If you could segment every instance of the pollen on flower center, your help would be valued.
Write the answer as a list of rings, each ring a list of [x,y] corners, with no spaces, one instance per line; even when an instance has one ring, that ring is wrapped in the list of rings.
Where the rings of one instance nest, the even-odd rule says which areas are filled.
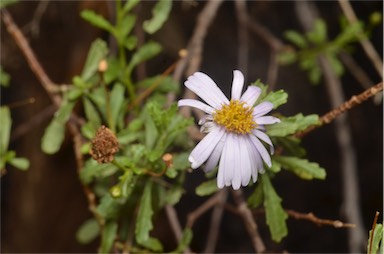
[[[220,109],[214,112],[213,116],[213,120],[218,124],[226,128],[227,131],[232,132],[238,134],[247,134],[251,132],[257,125],[253,119],[252,112],[253,112],[252,108],[245,105],[245,103],[238,100],[231,100],[229,105],[225,105]]]

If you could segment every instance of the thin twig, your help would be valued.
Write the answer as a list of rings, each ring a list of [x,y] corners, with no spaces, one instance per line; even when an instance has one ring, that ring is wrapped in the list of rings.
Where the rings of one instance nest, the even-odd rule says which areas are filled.
[[[14,22],[9,12],[5,9],[1,9],[1,13],[2,19],[6,27],[8,32],[13,38],[16,43],[24,55],[32,71],[33,71],[52,100],[57,106],[60,105],[61,97],[53,93],[53,91],[57,91],[58,89],[56,84],[52,82],[45,72],[28,43],[27,40],[20,30]]]
[[[323,219],[316,217],[312,212],[308,213],[302,213],[291,210],[285,209],[285,210],[289,216],[298,220],[306,220],[310,221],[319,226],[325,225],[332,226],[336,228],[355,228],[356,226],[355,224],[345,223],[339,220],[335,220]]]
[[[249,235],[250,235],[253,245],[254,248],[257,253],[261,253],[265,251],[266,249],[263,240],[262,240],[258,231],[258,227],[256,223],[252,214],[252,211],[248,208],[247,204],[244,199],[243,193],[241,189],[232,192],[239,213],[243,220]]]
[[[41,84],[46,91],[56,107],[60,106],[62,100],[59,94],[55,93],[60,90],[58,85],[52,82],[39,62],[24,36],[17,25],[14,22],[10,14],[6,9],[1,9],[1,15],[8,32],[13,38],[28,62],[29,66],[41,83]],[[70,120],[67,125],[73,137],[75,154],[78,174],[83,166],[83,160],[81,150],[83,143],[82,136],[76,123],[81,121],[79,120],[72,121]],[[91,211],[101,227],[104,225],[104,221],[98,213],[96,209],[97,207],[95,194],[92,191],[88,186],[82,183],[84,193],[87,199],[90,211]],[[78,119],[78,117],[72,112],[71,119]]]
[[[195,222],[198,218],[204,214],[211,208],[216,205],[220,203],[221,199],[222,191],[219,191],[214,195],[193,211],[188,214],[187,216],[187,220],[186,227],[191,228],[192,228]]]
[[[329,124],[330,123],[339,116],[357,105],[358,105],[367,100],[373,96],[374,96],[383,90],[383,82],[381,82],[373,86],[361,93],[357,95],[353,96],[347,101],[342,104],[336,108],[321,116],[320,121],[321,124],[317,126],[311,126],[304,130],[296,134],[297,137],[302,137],[304,136],[315,129],[325,124]]]
[[[249,53],[248,40],[247,17],[246,1],[242,0],[237,0],[239,1],[235,1],[236,13],[236,17],[238,21],[238,39],[239,43],[238,50],[238,67],[242,72],[245,77],[247,77],[248,57]]]
[[[182,238],[183,232],[181,227],[180,222],[178,218],[177,213],[173,205],[166,205],[165,207],[165,211],[173,232],[177,241],[180,242]],[[189,247],[186,247],[188,248],[184,251],[187,253],[191,253],[191,251]]]
[[[40,25],[41,19],[47,8],[50,1],[45,0],[41,0],[40,2],[39,0],[38,6],[37,6],[32,19],[27,25],[22,28],[22,31],[27,32],[28,30],[31,32],[32,36],[36,37],[39,35],[40,29]]]
[[[211,217],[209,231],[206,243],[206,246],[204,250],[204,253],[214,253],[219,233],[221,221],[224,210],[224,205],[227,199],[228,192],[227,189],[222,189],[224,190],[220,191],[221,194],[219,198],[220,200],[218,205],[214,207]]]
[[[359,41],[364,50],[368,57],[371,61],[380,77],[383,78],[383,63],[379,55],[375,49],[372,44],[368,39],[363,33],[359,33],[358,35]],[[358,22],[358,20],[354,11],[348,0],[338,0],[339,4],[345,15],[350,24],[354,24],[354,23]]]
[[[361,212],[358,205],[360,201],[359,184],[358,185],[356,154],[351,136],[351,130],[348,124],[346,115],[340,115],[336,120],[336,137],[340,152],[340,164],[342,175],[342,186],[343,200],[342,209],[348,221],[352,221],[356,224],[356,228],[348,231],[349,237],[349,250],[352,252],[360,252],[363,245],[366,241],[364,232]],[[342,104],[345,101],[340,80],[334,72],[328,60],[323,54],[318,57],[319,65],[323,74],[327,91],[330,98],[331,107],[335,108]],[[306,32],[309,32],[312,28],[314,21],[319,15],[315,4],[312,2],[297,1],[295,5],[297,15]]]

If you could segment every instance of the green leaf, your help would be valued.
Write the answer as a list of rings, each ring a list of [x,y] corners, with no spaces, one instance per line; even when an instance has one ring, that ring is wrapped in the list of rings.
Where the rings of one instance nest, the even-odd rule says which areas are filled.
[[[100,116],[95,107],[87,97],[83,97],[83,101],[85,116],[88,121],[92,123],[92,124],[96,129],[101,126],[101,121]]]
[[[274,161],[274,157],[272,157],[272,165],[269,169],[268,167],[268,170],[274,173],[276,173],[280,172],[281,168],[281,164],[275,160]]]
[[[281,205],[281,198],[277,194],[271,183],[268,174],[262,174],[261,176],[263,189],[264,199],[264,205],[266,213],[266,221],[269,227],[272,239],[276,242],[280,242],[282,238],[284,238],[288,233],[287,225],[286,224],[286,220],[288,217],[287,213],[284,210]]]
[[[78,99],[82,94],[83,93],[82,89],[78,88],[80,87],[74,86],[67,92],[67,97],[70,101],[74,101]]]
[[[100,216],[104,218],[105,219],[114,219],[118,217],[121,207],[121,205],[118,200],[113,198],[110,194],[107,193],[101,198],[100,203],[96,209]]]
[[[210,195],[214,193],[218,190],[217,184],[217,180],[215,179],[214,179],[204,182],[197,187],[195,191],[197,195],[202,196],[206,196]]]
[[[310,162],[308,160],[295,157],[283,156],[274,156],[274,160],[278,161],[282,166],[284,168],[290,171],[291,171],[301,178],[306,180],[310,180],[314,178],[319,179],[325,179],[326,175],[326,171],[322,168],[316,163]]]
[[[78,229],[76,233],[76,238],[79,243],[83,244],[87,244],[93,241],[99,235],[100,231],[99,225],[97,221],[93,218],[86,220]]]
[[[1,64],[0,66],[0,86],[8,87],[9,85],[10,79],[10,75],[3,70]],[[3,2],[4,1],[0,1],[0,7]]]
[[[383,225],[379,223],[377,223],[375,229],[374,228],[373,239],[371,234],[372,232],[372,230],[369,231],[369,236],[367,248],[367,253],[370,254],[375,254],[380,252],[378,252],[380,245],[381,240],[382,242],[383,236]],[[372,241],[372,247],[371,244],[370,244]],[[383,243],[382,244],[383,246]]]
[[[339,59],[336,58],[338,57],[333,54],[327,54],[326,57],[327,58],[329,62],[331,67],[336,74],[337,76],[341,76],[343,74],[344,70],[344,68],[342,64]]]
[[[308,73],[308,77],[310,82],[315,85],[319,84],[321,78],[322,72],[321,74],[321,69],[317,66],[313,66],[313,68],[310,68]]]
[[[80,172],[80,178],[84,184],[90,184],[94,177],[95,178],[102,178],[107,177],[114,174],[118,169],[115,165],[109,163],[107,164],[99,164],[94,160],[91,157],[90,159],[86,161],[84,166],[82,170]]]
[[[126,1],[126,2],[123,8],[124,13],[128,12],[134,8],[140,1],[141,0],[130,0]]]
[[[183,233],[182,237],[176,249],[170,253],[184,253],[185,249],[189,246],[192,240],[193,236],[193,231],[189,228],[185,228],[183,232]]]
[[[152,58],[161,52],[162,49],[160,44],[157,43],[152,41],[149,41],[137,50],[133,55],[127,69],[130,74],[133,69],[133,68],[139,64]]]
[[[118,28],[117,33],[118,38],[120,42],[120,44],[122,44],[124,43],[127,36],[132,30],[135,24],[136,20],[136,17],[137,16],[128,14],[124,16],[122,21],[121,22],[121,27]]]
[[[274,106],[273,108],[275,109],[281,105],[286,103],[287,102],[288,94],[283,90],[279,90],[277,91],[273,91],[267,94],[259,103],[264,102],[262,101],[267,101],[271,102]]]
[[[135,230],[136,240],[139,244],[145,247],[155,251],[162,251],[162,247],[160,242],[157,239],[150,237],[149,233],[153,229],[152,218],[153,213],[152,202],[152,181],[147,181],[141,200],[137,218]]]
[[[167,20],[171,10],[172,6],[172,1],[170,0],[159,0],[153,9],[152,12],[153,17],[149,20],[144,21],[143,26],[143,28],[147,33],[152,34],[159,30]]]
[[[276,124],[266,126],[267,134],[270,136],[280,137],[284,137],[288,135],[293,134],[297,132],[305,129],[310,126],[315,125],[319,125],[320,121],[318,115],[313,114],[311,115],[304,116],[300,113],[296,115],[291,117],[285,117],[287,118],[281,117],[280,119],[280,123],[276,123]]]
[[[28,159],[20,157],[16,157],[18,158],[13,158],[13,159],[9,161],[9,165],[10,164],[16,168],[20,169],[21,170],[27,170],[29,168],[30,164]]]
[[[147,89],[154,85],[155,84],[157,84],[155,91],[156,92],[166,93],[173,92],[177,93],[180,89],[180,84],[174,80],[171,76],[167,76],[157,75],[158,76],[151,77],[143,80],[136,84],[140,88]]]
[[[5,106],[1,106],[3,107],[0,107],[0,117],[1,121],[0,136],[0,155],[1,155],[5,154],[8,148],[10,135],[11,129],[12,121],[9,108]]]
[[[65,123],[69,120],[72,110],[74,106],[74,102],[68,102],[64,101],[57,112],[55,114],[54,118],[45,130],[42,140],[41,147],[44,152],[48,154],[54,154],[59,150],[64,139],[65,131]]]
[[[102,16],[98,14],[91,10],[83,10],[80,15],[81,15],[82,18],[94,26],[105,30],[113,34],[114,32],[114,28],[108,20],[107,20]]]
[[[110,109],[111,111],[110,122],[109,122],[111,130],[115,130],[116,124],[119,120],[119,114],[122,112],[124,103],[124,96],[125,88],[122,84],[116,83],[118,84],[115,84],[110,94]],[[120,117],[123,117],[122,113]]]
[[[256,208],[260,206],[263,202],[264,197],[263,190],[262,181],[260,181],[257,185],[253,192],[249,197],[247,201],[249,207],[252,208]]]
[[[122,193],[121,193],[124,198],[128,198],[131,194],[135,186],[137,178],[133,173],[131,170],[127,170],[123,175],[119,177],[120,181],[119,185],[120,183]]]
[[[110,221],[104,225],[102,235],[101,241],[101,245],[99,249],[99,253],[109,253],[113,245],[115,239],[118,226],[117,222],[113,221]]]
[[[104,41],[100,39],[96,39],[92,44],[87,57],[81,76],[82,79],[86,82],[97,72],[100,61],[105,58],[108,52],[108,48],[105,42],[106,41]]]
[[[136,36],[132,35],[130,36],[129,36],[125,39],[123,44],[125,48],[127,48],[129,50],[133,50],[137,45],[138,40]]]
[[[165,196],[166,203],[170,205],[174,205],[178,203],[179,202],[181,198],[184,193],[184,189],[180,186],[174,185],[174,187],[173,187],[167,191],[166,198]]]
[[[284,33],[284,37],[291,42],[297,46],[297,47],[302,48],[306,48],[308,45],[306,40],[304,36],[297,32],[292,30],[289,30]]]
[[[175,154],[173,156],[173,161],[172,166],[168,169],[166,173],[167,177],[171,178],[175,178],[177,176],[178,172],[179,171],[188,169],[190,167],[190,163],[188,160],[188,159],[190,152],[183,152],[185,153]]]
[[[313,28],[311,32],[307,33],[306,38],[307,36],[308,40],[316,44],[320,44],[326,41],[327,39],[327,30],[326,23],[321,19],[317,19],[314,24]]]
[[[272,142],[275,144],[277,143],[280,145],[284,148],[285,152],[291,155],[295,155],[297,157],[302,157],[306,155],[306,152],[304,148],[300,146],[301,139],[300,141],[300,139],[293,136],[288,136],[284,137],[281,137]]]
[[[279,54],[278,55],[278,62],[283,65],[287,65],[292,64],[296,61],[298,57],[296,52],[292,50],[288,50],[284,51]]]

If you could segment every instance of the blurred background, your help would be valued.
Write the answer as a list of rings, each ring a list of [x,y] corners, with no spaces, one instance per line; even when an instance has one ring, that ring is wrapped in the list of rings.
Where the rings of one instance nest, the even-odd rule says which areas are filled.
[[[1,22],[1,66],[11,77],[10,87],[1,89],[1,104],[6,105],[33,97],[35,103],[11,109],[13,122],[10,147],[20,156],[30,159],[30,169],[25,172],[9,167],[6,174],[1,177],[1,252],[96,252],[98,244],[97,240],[88,246],[77,243],[75,236],[77,228],[91,216],[77,174],[70,136],[56,155],[47,155],[42,152],[40,146],[41,137],[55,110],[48,96],[30,69],[28,64]],[[15,21],[22,29],[35,53],[52,80],[59,84],[70,84],[73,76],[80,73],[91,42],[99,37],[109,41],[109,35],[93,27],[80,18],[79,13],[84,9],[92,9],[106,17],[113,19],[113,1],[22,1],[7,8]],[[309,160],[319,163],[328,173],[325,181],[304,181],[289,173],[283,172],[274,179],[274,185],[282,198],[284,207],[305,213],[312,212],[321,218],[346,221],[343,211],[343,176],[340,165],[340,151],[336,137],[335,124],[331,123],[312,132],[303,139]],[[383,212],[383,110],[381,100],[377,104],[371,99],[349,111],[347,121],[351,130],[353,146],[356,154],[359,201],[357,206],[361,213],[364,232],[368,235],[376,211]],[[234,68],[239,68],[239,28],[234,1],[225,1],[221,5],[205,38],[200,70],[210,75],[228,96]],[[256,217],[261,234],[270,252],[349,252],[349,241],[347,229],[316,225],[308,221],[288,219],[289,234],[279,245],[271,241],[263,214]],[[201,1],[174,1],[170,18],[162,29],[151,38],[163,44],[164,52],[148,65],[148,74],[161,73],[178,58],[179,50],[186,47],[195,29],[197,17],[206,3]],[[288,116],[299,113],[323,115],[332,108],[329,94],[323,80],[318,86],[311,85],[305,72],[295,64],[288,66],[281,66],[274,82],[274,89],[283,89],[289,94],[288,103],[279,108],[280,113]],[[284,31],[290,29],[305,31],[297,10],[297,1],[247,1],[248,15],[284,43],[288,43],[283,36]],[[224,215],[216,252],[252,252],[253,248],[241,218],[226,211]],[[267,84],[271,48],[256,33],[248,33],[246,84],[259,79]],[[205,177],[201,171],[193,171],[186,180],[187,193],[176,207],[181,221],[184,226],[187,214],[205,200],[195,195],[193,190]],[[342,11],[337,1],[321,2],[312,2],[327,25],[329,38],[333,38],[340,32],[339,21]],[[382,81],[358,42],[354,43],[351,55],[354,60],[366,73],[374,85]],[[367,23],[372,12],[382,13],[383,1],[354,1],[350,3],[359,19]],[[204,248],[210,212],[195,223],[191,249],[200,253]],[[366,90],[347,69],[341,78],[343,93],[347,99]],[[381,57],[383,52],[383,24],[381,23],[372,29],[370,41]],[[154,2],[144,1],[135,9],[143,20],[149,17]],[[169,237],[170,247],[174,235],[165,229],[154,234],[163,234],[162,239]],[[158,218],[158,224],[164,215],[160,214]]]

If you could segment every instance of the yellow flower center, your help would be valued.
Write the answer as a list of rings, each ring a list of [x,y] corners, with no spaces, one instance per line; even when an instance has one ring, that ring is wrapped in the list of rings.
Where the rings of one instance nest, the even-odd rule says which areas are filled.
[[[253,119],[252,112],[253,112],[252,108],[245,105],[245,103],[238,100],[231,100],[229,105],[223,105],[223,107],[213,113],[213,120],[218,124],[226,128],[227,131],[232,132],[238,134],[247,134],[251,132],[257,125]]]

